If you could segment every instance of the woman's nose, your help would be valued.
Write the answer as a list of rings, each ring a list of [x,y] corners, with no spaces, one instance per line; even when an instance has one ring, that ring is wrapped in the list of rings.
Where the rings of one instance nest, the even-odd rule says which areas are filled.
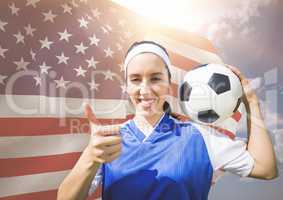
[[[140,94],[146,94],[150,93],[150,89],[151,91],[150,86],[150,85],[147,81],[143,81],[140,85]]]

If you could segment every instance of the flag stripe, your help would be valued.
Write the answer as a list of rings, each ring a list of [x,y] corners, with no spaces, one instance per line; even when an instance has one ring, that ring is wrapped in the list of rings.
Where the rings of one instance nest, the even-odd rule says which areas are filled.
[[[17,117],[21,116],[26,117],[70,117],[75,116],[73,117],[83,116],[83,103],[87,102],[91,105],[93,105],[93,109],[98,118],[113,119],[117,119],[126,118],[126,110],[125,103],[128,101],[119,99],[120,100],[100,99],[87,99],[73,98],[55,97],[51,97],[32,95],[0,95],[0,105],[1,109],[0,112],[0,116],[11,117]]]
[[[181,55],[175,53],[170,50],[166,50],[168,51],[171,62],[176,66],[178,66],[178,68],[184,70],[184,72],[186,72],[204,63],[200,63],[185,57]]]
[[[78,133],[89,133],[89,121],[85,118],[11,118],[0,118],[1,129],[0,130],[0,138],[4,136],[29,136],[44,135],[48,135]],[[122,123],[126,121],[126,119],[99,119],[100,124],[115,124]]]
[[[10,196],[6,196],[2,198],[0,198],[0,200],[32,200],[49,199],[56,199],[57,195],[57,188],[56,190],[52,190],[39,192],[30,193],[17,195]]]
[[[181,42],[165,36],[163,35],[156,35],[158,36],[154,36],[156,41],[157,42],[164,46],[168,49],[174,53],[190,59],[196,61],[194,62],[203,63],[223,63],[221,59],[217,54],[201,49],[198,48],[189,44],[183,43]],[[153,37],[149,35],[144,38],[146,39],[151,38]]]
[[[62,181],[66,176],[69,172],[71,170],[64,170],[66,171],[61,171],[45,173],[21,176],[10,177],[0,178],[0,197],[2,197],[16,195],[27,193],[40,192],[42,191],[53,190],[57,189]]]
[[[30,118],[42,117],[46,118],[51,117],[61,118],[66,117],[75,117],[75,118],[84,116],[83,111],[83,103],[88,102],[92,107],[94,112],[98,118],[103,119],[126,119],[129,110],[128,105],[128,100],[110,100],[100,99],[92,101],[88,99],[83,99],[55,97],[44,97],[45,101],[38,101],[41,99],[35,95],[6,95],[10,98],[7,99],[1,95],[0,107],[1,107],[0,116],[5,116],[5,118],[17,118],[21,117]],[[173,86],[173,91],[175,98],[178,93],[178,89],[177,85]],[[177,99],[173,101],[178,101]],[[12,103],[9,101],[13,101]]]
[[[75,153],[70,153],[58,155],[48,156],[36,157],[22,158],[18,158],[0,159],[1,170],[0,173],[0,177],[5,177],[20,176],[32,174],[36,174],[48,172],[51,172],[67,170],[72,168],[78,159],[81,154],[82,153],[79,152]]]
[[[70,171],[71,170],[64,170],[66,171],[61,171],[45,173],[29,175],[21,176],[10,177],[0,178],[0,200],[22,200],[20,199],[27,200],[52,199],[56,199],[57,193],[57,189],[63,180]],[[95,193],[89,196],[88,200],[99,197],[101,193],[101,187],[98,188]]]
[[[0,200],[40,200],[45,199],[49,200],[53,199],[57,199],[57,190],[50,190],[48,191],[36,192],[25,194],[16,195],[3,197],[4,198],[0,198]],[[102,190],[97,190],[94,194],[88,197],[87,200],[101,200],[101,198],[99,198],[101,191]]]
[[[0,159],[11,158],[18,158],[42,156],[55,155],[68,153],[73,152],[81,152],[86,146],[89,140],[89,134],[85,134],[67,134],[61,135],[27,136],[20,136],[4,137],[0,137],[1,150],[0,153]],[[53,146],[55,148],[49,148]]]
[[[161,33],[165,36],[163,37],[172,38],[177,38],[179,42],[184,44],[188,44],[195,47],[212,53],[216,54],[217,52],[215,48],[213,46],[211,42],[207,39],[203,37],[198,36],[197,34],[193,34],[193,33],[175,30],[175,31],[166,30],[166,28],[163,28],[163,31],[156,31],[152,34],[156,35],[156,33]]]

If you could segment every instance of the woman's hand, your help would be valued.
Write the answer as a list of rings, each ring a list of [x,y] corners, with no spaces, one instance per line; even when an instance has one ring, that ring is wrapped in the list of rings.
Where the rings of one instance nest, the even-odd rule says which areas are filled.
[[[93,112],[90,106],[87,104],[84,109],[85,110],[85,114],[89,121],[91,130],[91,137],[88,145],[85,150],[91,158],[93,160],[94,164],[98,164],[110,162],[118,158],[121,152],[121,147],[122,147],[121,143],[122,141],[120,133],[119,133],[121,125],[100,125]]]
[[[88,118],[91,128],[91,135],[89,143],[81,155],[79,159],[71,171],[63,181],[60,185],[58,190],[57,197],[58,200],[69,199],[82,200],[87,198],[90,186],[93,179],[101,163],[105,163],[110,162],[117,158],[121,152],[121,137],[119,131],[121,125],[104,126],[100,125],[93,112],[89,105],[85,105],[84,109],[86,117]]]
[[[254,165],[252,170],[248,176],[261,179],[275,179],[278,175],[277,163],[272,143],[269,135],[264,123],[260,109],[258,99],[256,94],[254,90],[250,86],[249,82],[239,70],[235,67],[228,65],[226,66],[231,69],[239,78],[243,87],[244,94],[242,99],[246,107],[247,113],[247,125],[248,139],[247,150],[254,159]]]
[[[242,85],[244,94],[243,95],[243,102],[246,104],[258,103],[258,99],[256,94],[254,90],[251,87],[249,83],[249,80],[241,73],[239,69],[235,67],[230,65],[225,65],[234,72],[238,77],[239,78]]]

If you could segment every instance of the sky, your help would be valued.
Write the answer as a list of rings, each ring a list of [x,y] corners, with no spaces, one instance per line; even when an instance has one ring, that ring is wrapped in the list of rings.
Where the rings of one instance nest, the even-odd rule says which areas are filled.
[[[270,133],[276,152],[280,172],[283,174],[283,105],[279,102],[283,102],[283,41],[282,37],[283,33],[283,1],[279,0],[179,0],[172,1],[160,0],[151,1],[147,0],[139,1],[115,0],[117,2],[135,11],[160,23],[175,27],[199,34],[209,39],[213,43],[224,62],[238,67],[249,79],[256,80],[254,86],[259,98],[266,125]],[[241,199],[246,200],[251,199],[264,200],[268,199],[273,200],[277,200],[282,199],[283,178],[281,177],[271,181],[265,181],[247,178],[240,178],[230,174],[226,174],[212,189],[210,193],[210,200],[217,200],[228,199],[232,200]]]

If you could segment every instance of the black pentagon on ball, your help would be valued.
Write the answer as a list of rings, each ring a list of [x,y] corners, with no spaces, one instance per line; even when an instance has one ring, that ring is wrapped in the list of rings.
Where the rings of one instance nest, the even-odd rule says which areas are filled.
[[[218,118],[219,120],[219,115],[213,110],[204,110],[206,111],[202,111],[198,112],[198,120],[205,123],[212,123],[216,121]]]
[[[186,82],[185,82],[181,85],[180,90],[180,97],[181,101],[189,101],[191,92],[192,91],[192,87]]]
[[[227,75],[216,73],[214,73],[209,80],[208,85],[218,94],[220,94],[230,90],[231,89],[230,80],[229,82],[229,77]]]

